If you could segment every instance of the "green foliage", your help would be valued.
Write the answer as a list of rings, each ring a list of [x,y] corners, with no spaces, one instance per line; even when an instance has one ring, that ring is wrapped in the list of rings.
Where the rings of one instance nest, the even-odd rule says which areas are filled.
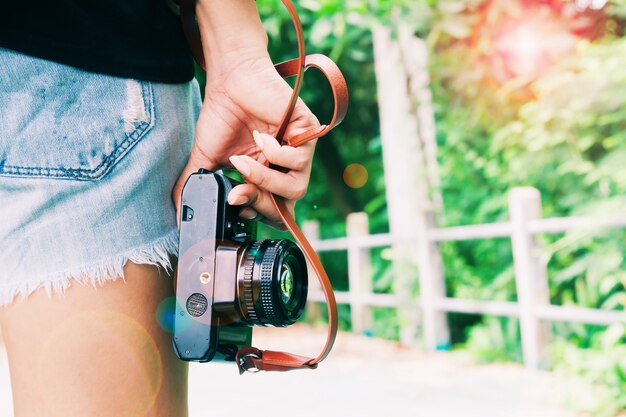
[[[297,213],[300,218],[317,218],[324,224],[322,231],[323,237],[340,236],[345,235],[344,217],[349,213],[364,210],[369,213],[372,232],[386,231],[387,227],[378,115],[376,97],[371,28],[376,22],[388,20],[391,8],[410,1],[325,0],[321,1],[299,1],[298,7],[304,27],[308,53],[323,53],[335,60],[344,73],[350,90],[350,105],[349,116],[343,123],[341,127],[319,142],[308,195],[298,204]],[[262,18],[270,38],[270,53],[276,62],[294,57],[296,52],[294,31],[288,15],[278,0],[264,0],[258,2]],[[332,111],[332,96],[325,80],[314,70],[308,70],[301,96],[322,122],[329,119]],[[344,183],[343,172],[346,166],[356,162],[364,165],[369,174],[369,181],[360,189],[351,189]]]
[[[479,40],[471,39],[459,27],[445,36],[428,34],[433,50],[433,89],[436,103],[445,208],[444,222],[453,225],[499,221],[507,217],[506,193],[512,186],[529,185],[541,190],[544,216],[588,215],[623,212],[626,181],[625,114],[626,40],[615,35],[623,31],[624,2],[612,2],[605,17],[603,35],[590,31],[588,36],[580,36],[574,48],[534,79],[497,79],[491,72],[494,59],[483,54],[494,42],[484,28],[472,30]],[[541,236],[549,269],[551,302],[559,304],[619,310],[624,308],[626,296],[624,230],[583,230],[556,236]],[[584,325],[554,325],[554,333],[561,339],[554,348],[553,364],[557,369],[583,378],[593,385],[594,397],[578,407],[596,415],[609,416],[624,408],[623,337],[613,337],[616,330]],[[454,296],[471,298],[513,300],[515,292],[509,247],[504,241],[496,240],[449,243],[442,246],[449,293]],[[484,318],[480,324],[471,323],[466,329],[467,339],[464,347],[483,360],[521,360],[517,321],[500,318]],[[469,3],[452,14],[466,14],[468,23],[478,13],[483,21],[509,15],[514,7],[506,2],[507,11],[497,11],[503,2],[495,1],[481,8]]]
[[[598,202],[605,206],[614,200],[620,205],[626,185],[626,150],[623,145],[626,108],[626,40],[620,39],[604,43],[580,45],[578,58],[573,62],[563,64],[558,72],[541,79],[532,85],[538,98],[520,107],[518,118],[507,124],[494,135],[491,151],[503,155],[505,164],[510,168],[502,173],[506,181],[519,180],[541,186],[543,193],[550,195],[558,194],[565,198],[554,199],[552,210],[558,213],[576,213],[597,211]]]
[[[477,325],[470,328],[467,343],[462,346],[471,353],[481,362],[511,361],[512,360],[521,362],[522,358],[521,347],[519,341],[519,324],[517,320],[493,317],[489,317],[484,319],[481,325]]]
[[[396,309],[388,308],[376,307],[372,308],[373,326],[370,333],[379,337],[392,340],[398,340],[399,336],[399,321]]]
[[[316,218],[322,222],[322,237],[344,236],[346,213],[363,210],[369,214],[372,233],[388,230],[376,96],[371,30],[376,25],[408,24],[431,46],[431,88],[433,92],[445,212],[439,215],[443,225],[487,223],[508,219],[507,193],[513,186],[528,185],[540,189],[544,217],[621,212],[626,202],[626,43],[623,38],[626,0],[611,0],[604,11],[579,13],[573,9],[573,1],[475,0],[414,0],[408,1],[326,0],[298,2],[310,52],[328,53],[345,72],[351,95],[349,116],[339,130],[319,142],[308,195],[296,207],[299,219]],[[557,236],[541,236],[549,269],[550,295],[552,303],[621,310],[626,303],[625,231],[576,231]],[[598,401],[580,407],[606,417],[625,407],[623,334],[617,338],[618,330],[599,327],[555,324],[554,333],[560,338],[554,349],[554,367],[590,381]],[[505,239],[467,241],[441,244],[448,295],[465,299],[516,300],[510,241]],[[518,322],[512,319],[449,315],[454,341],[483,360],[521,360]],[[551,26],[545,44],[562,29],[564,38],[575,41],[565,52],[552,52],[530,73],[519,72],[499,49],[500,36],[518,23],[534,19]],[[289,19],[277,0],[260,0],[258,4],[270,38],[270,51],[277,62],[295,56],[295,40]],[[322,77],[308,72],[302,97],[323,121],[331,113],[329,92]],[[394,284],[388,249],[373,252],[374,287],[377,292],[392,292]],[[375,309],[374,335],[393,338],[398,337],[397,318],[391,309]],[[361,162],[369,171],[369,182],[358,190],[351,189],[343,183],[343,169],[351,162]],[[336,286],[347,289],[345,253],[324,256]],[[348,326],[348,311],[343,312]]]
[[[569,341],[561,340],[554,344],[554,355],[561,358],[556,368],[565,373],[579,377],[570,381],[571,402],[579,411],[592,414],[599,417],[612,417],[626,408],[626,329],[623,324],[610,326],[606,331],[598,333],[592,338],[590,348],[580,348],[573,345]]]
[[[323,53],[335,60],[345,75],[350,91],[350,105],[349,116],[340,127],[318,142],[308,194],[295,206],[298,219],[314,218],[320,222],[322,238],[345,236],[345,216],[351,212],[366,211],[369,215],[371,233],[388,231],[376,93],[371,28],[390,19],[391,8],[412,2],[409,1],[325,0],[321,1],[299,1],[297,5],[305,31],[307,53]],[[297,52],[295,35],[289,16],[278,0],[261,0],[257,3],[270,39],[270,53],[275,62],[294,58]],[[313,70],[308,70],[301,96],[323,124],[332,114],[332,95],[325,79]],[[339,290],[348,289],[346,252],[323,253],[322,258],[335,287]],[[376,292],[392,292],[393,285],[389,262],[384,256],[372,256]],[[397,321],[392,310],[382,309],[375,313],[377,318],[373,332],[382,337],[397,338]],[[345,184],[343,178],[344,169],[351,163],[361,163],[367,170],[369,179],[362,188],[352,189]],[[349,310],[343,309],[342,322],[349,326]],[[265,230],[267,236],[278,236],[275,232]]]

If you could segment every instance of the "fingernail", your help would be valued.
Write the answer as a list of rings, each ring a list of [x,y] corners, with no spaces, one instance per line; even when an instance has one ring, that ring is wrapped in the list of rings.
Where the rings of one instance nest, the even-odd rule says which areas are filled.
[[[230,194],[228,197],[228,203],[231,205],[244,205],[249,203],[250,201],[251,200],[247,197],[243,195],[235,195],[233,198]]]
[[[241,156],[235,155],[236,156],[231,156],[229,159],[230,161],[237,170],[244,176],[249,176],[251,171],[250,167],[246,161]]]
[[[259,133],[257,130],[253,130],[253,138],[255,141],[260,150],[263,150],[264,145]]]

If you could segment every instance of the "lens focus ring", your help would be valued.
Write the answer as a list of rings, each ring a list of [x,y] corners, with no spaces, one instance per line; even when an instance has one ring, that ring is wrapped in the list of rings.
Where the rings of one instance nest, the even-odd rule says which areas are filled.
[[[292,241],[284,240],[268,240],[252,242],[245,247],[238,274],[240,282],[239,287],[241,291],[238,308],[244,322],[250,325],[285,327],[294,323],[302,314],[306,300],[308,282],[306,261],[302,252]],[[292,274],[288,283],[282,281],[286,278],[283,273],[285,269]]]
[[[256,255],[263,241],[256,241],[250,246],[250,250],[247,251],[244,263],[243,279],[244,283],[243,297],[244,303],[246,309],[247,317],[254,322],[258,322],[258,317],[254,306],[253,287],[253,275]]]
[[[272,294],[272,283],[274,264],[277,248],[276,246],[271,246],[266,249],[263,257],[260,274],[261,290],[260,300],[262,304],[262,310],[269,324],[275,326],[281,326],[282,324],[276,316],[274,308],[277,303]]]

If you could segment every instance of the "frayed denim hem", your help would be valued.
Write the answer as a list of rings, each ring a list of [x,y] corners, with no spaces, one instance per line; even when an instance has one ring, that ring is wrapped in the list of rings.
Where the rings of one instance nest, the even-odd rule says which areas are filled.
[[[19,295],[23,300],[40,288],[44,288],[50,297],[53,293],[64,294],[71,284],[77,282],[84,285],[89,283],[95,287],[119,279],[124,279],[124,266],[129,261],[138,264],[144,264],[158,266],[170,274],[172,271],[171,256],[176,255],[178,250],[178,230],[176,229],[169,234],[143,246],[131,249],[124,253],[90,265],[72,268],[35,279],[31,280],[20,280],[0,285],[0,306],[10,305]]]

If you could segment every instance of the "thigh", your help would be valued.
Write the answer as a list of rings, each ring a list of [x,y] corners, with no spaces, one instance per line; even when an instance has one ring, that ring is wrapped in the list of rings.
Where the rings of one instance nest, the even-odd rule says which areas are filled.
[[[25,300],[18,299],[8,306],[0,308],[0,318],[10,366],[14,403],[15,417],[36,416],[100,416],[104,417],[183,416],[187,416],[187,364],[176,357],[172,350],[171,335],[157,315],[163,313],[158,306],[173,295],[172,279],[155,266],[129,263],[124,268],[125,279],[107,281],[103,286],[72,284],[64,295],[48,294],[42,289],[35,292]]]

